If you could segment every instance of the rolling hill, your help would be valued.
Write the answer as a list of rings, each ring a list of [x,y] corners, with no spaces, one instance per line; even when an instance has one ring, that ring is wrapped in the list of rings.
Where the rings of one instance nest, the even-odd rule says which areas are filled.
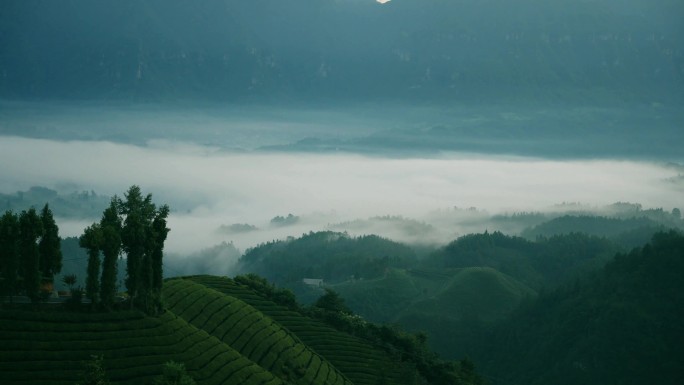
[[[434,270],[426,269],[392,270],[383,278],[375,280],[351,282],[334,286],[342,295],[350,307],[366,318],[379,322],[388,322],[402,325],[405,329],[424,332],[429,336],[428,343],[430,347],[445,357],[454,358],[461,358],[467,355],[469,344],[475,343],[478,335],[491,325],[509,316],[524,299],[535,297],[537,292],[514,278],[489,267],[469,267],[460,269]]]
[[[168,280],[164,285],[163,296],[167,309],[160,317],[151,317],[137,311],[104,313],[88,312],[86,306],[75,312],[67,311],[56,305],[16,305],[0,307],[0,384],[74,384],[82,378],[84,363],[94,355],[103,356],[104,369],[114,384],[148,384],[161,374],[163,364],[170,361],[183,363],[198,384],[297,385],[346,385],[405,384],[426,383],[412,362],[403,361],[368,341],[337,330],[326,324],[274,303],[249,288],[229,278],[210,276],[195,276]]]

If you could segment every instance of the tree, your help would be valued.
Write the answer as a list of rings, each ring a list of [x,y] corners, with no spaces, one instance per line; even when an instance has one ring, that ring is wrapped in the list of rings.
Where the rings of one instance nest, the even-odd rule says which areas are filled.
[[[346,305],[343,298],[339,294],[333,290],[329,288],[325,288],[326,293],[322,296],[316,301],[315,306],[322,309],[333,312],[340,312],[344,313],[353,314],[353,312]]]
[[[122,248],[127,255],[127,274],[126,285],[131,302],[131,306],[138,306],[148,313],[155,313],[161,309],[161,296],[163,247],[169,230],[166,226],[166,219],[169,213],[169,208],[165,204],[158,211],[152,201],[151,193],[143,198],[140,188],[134,185],[125,193],[125,199],[119,203],[119,212],[124,216],[121,237]]]
[[[70,291],[73,291],[73,287],[77,282],[77,276],[74,274],[71,274],[63,276],[62,281],[64,284],[68,286]]]
[[[83,381],[78,384],[81,385],[109,385],[110,383],[107,379],[105,371],[103,365],[103,356],[92,355],[91,360],[84,362],[84,366]]]
[[[86,283],[86,295],[94,305],[99,302],[100,283],[99,279],[100,271],[100,246],[102,243],[102,233],[100,225],[97,223],[94,224],[86,228],[79,239],[79,245],[87,250],[88,256]]]
[[[152,234],[149,244],[151,260],[152,279],[151,286],[154,297],[160,297],[163,280],[163,252],[164,244],[170,230],[167,226],[167,219],[170,211],[168,205],[164,205],[156,212],[151,226]]]
[[[19,223],[17,215],[8,210],[0,219],[0,271],[2,279],[2,292],[8,295],[11,304],[13,301],[13,297],[15,293],[18,280],[19,266],[19,251],[18,247],[19,231]]]
[[[116,294],[117,262],[121,249],[121,231],[122,225],[118,210],[119,204],[118,198],[114,197],[111,202],[109,207],[104,211],[100,223],[100,227],[102,235],[100,249],[103,255],[102,273],[100,291],[100,298],[102,303],[105,308],[109,308],[113,305]]]
[[[161,377],[155,380],[155,385],[194,385],[197,383],[187,374],[186,369],[184,364],[171,361],[168,362],[163,365],[163,372]]]
[[[152,216],[154,212],[154,206],[151,201],[151,194],[144,198],[138,186],[131,186],[125,196],[125,200],[120,203],[120,212],[125,216],[121,236],[123,249],[127,255],[127,272],[126,285],[131,302],[131,306],[135,305],[136,300],[140,295],[141,290],[144,295],[143,282],[143,275],[146,275],[143,269],[143,260],[145,257],[148,238],[147,224],[151,221]]]
[[[39,298],[40,284],[41,279],[39,266],[40,255],[37,242],[43,233],[43,227],[40,218],[33,207],[27,211],[22,211],[19,218],[19,255],[22,260],[21,269],[22,276],[24,280],[24,288],[28,297],[30,298],[32,302],[37,302]]]
[[[48,204],[45,205],[41,212],[40,217],[44,232],[39,243],[40,260],[39,263],[41,275],[43,280],[52,280],[55,274],[60,273],[62,266],[62,252],[61,254],[59,231]]]

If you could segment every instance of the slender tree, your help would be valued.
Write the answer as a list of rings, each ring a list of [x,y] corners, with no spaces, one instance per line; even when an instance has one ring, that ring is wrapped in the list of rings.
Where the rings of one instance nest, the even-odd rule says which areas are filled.
[[[102,243],[100,247],[103,254],[102,275],[101,279],[100,296],[102,303],[106,308],[110,308],[114,303],[116,292],[117,264],[118,258],[121,251],[121,235],[122,225],[118,210],[120,204],[118,198],[114,197],[111,202],[109,207],[104,211],[100,224],[102,235]]]
[[[62,254],[60,246],[61,241],[59,235],[59,231],[48,204],[45,205],[41,212],[40,217],[44,231],[39,243],[40,260],[39,263],[41,275],[43,280],[48,280],[52,281],[54,275],[60,272],[62,267]]]
[[[151,261],[151,287],[152,295],[155,300],[156,305],[161,306],[161,292],[163,281],[163,251],[165,241],[170,230],[167,226],[167,219],[170,211],[168,205],[164,205],[158,209],[152,224],[152,238],[150,244],[151,250],[149,250]],[[161,310],[159,307],[157,310]]]
[[[79,245],[87,250],[88,256],[86,286],[86,295],[91,301],[91,303],[95,304],[99,302],[100,283],[99,279],[100,271],[100,247],[102,243],[102,231],[98,223],[94,223],[94,224],[86,228],[79,239]]]
[[[21,265],[21,274],[24,280],[24,288],[28,297],[30,298],[32,302],[37,302],[39,298],[40,284],[41,279],[39,265],[40,255],[37,241],[42,236],[43,230],[42,223],[35,209],[32,208],[27,211],[22,211],[19,217],[19,229],[20,233],[19,244],[19,253],[23,263]]]
[[[3,280],[2,290],[4,294],[8,295],[11,304],[13,301],[13,297],[16,292],[19,270],[19,251],[18,247],[19,231],[19,221],[17,215],[8,210],[0,219],[0,264],[1,276]]]
[[[148,217],[147,212],[150,211],[149,205],[153,206],[151,202],[151,194],[144,199],[139,186],[132,186],[125,195],[125,200],[120,203],[120,212],[125,215],[121,236],[123,248],[127,255],[127,272],[126,285],[131,301],[131,307],[135,304],[136,300],[143,285],[143,275],[142,266],[145,253],[145,246],[147,242],[147,229]],[[152,213],[154,209],[152,206]]]
[[[132,306],[138,306],[148,313],[154,313],[161,309],[161,298],[160,293],[162,279],[163,251],[164,243],[169,230],[166,226],[166,219],[169,213],[169,206],[162,206],[158,211],[152,200],[151,194],[143,197],[139,186],[132,186],[125,194],[125,199],[119,203],[119,212],[124,216],[121,234],[121,238],[123,250],[127,255],[127,277],[126,284]]]

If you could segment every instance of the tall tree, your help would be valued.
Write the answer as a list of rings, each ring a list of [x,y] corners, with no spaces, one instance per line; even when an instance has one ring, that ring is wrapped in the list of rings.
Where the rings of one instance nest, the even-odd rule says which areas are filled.
[[[124,216],[121,234],[122,247],[127,256],[127,277],[126,284],[131,302],[131,306],[139,306],[148,313],[156,313],[161,307],[161,298],[160,293],[162,277],[163,253],[164,243],[169,230],[166,226],[166,219],[169,213],[169,206],[163,206],[157,210],[150,193],[144,198],[138,186],[132,186],[125,194],[125,199],[119,203],[119,212]]]
[[[20,232],[19,245],[19,253],[22,260],[21,271],[24,281],[24,288],[28,297],[30,298],[32,302],[36,302],[39,298],[40,284],[41,279],[39,265],[40,255],[37,241],[42,236],[43,230],[42,222],[35,209],[32,208],[27,211],[22,211],[19,217],[19,228]]]
[[[163,205],[157,211],[154,219],[152,223],[152,228],[153,238],[151,243],[150,241],[151,251],[150,249],[152,268],[152,289],[160,295],[163,278],[163,254],[164,244],[170,230],[167,226],[167,220],[170,210],[168,205]]]
[[[120,203],[117,197],[113,197],[109,207],[104,212],[100,224],[102,235],[100,250],[102,251],[103,255],[102,273],[100,291],[100,298],[104,307],[109,308],[113,305],[116,294],[117,262],[121,249],[121,232],[122,226],[121,219],[119,215],[119,207]]]
[[[18,280],[19,266],[19,251],[18,247],[19,231],[19,221],[17,215],[8,210],[0,219],[0,264],[1,276],[3,280],[2,288],[2,292],[8,296],[11,304],[13,301],[13,297],[16,292],[16,288]]]
[[[151,195],[143,198],[140,188],[134,185],[125,193],[125,200],[120,203],[120,212],[125,215],[121,236],[123,248],[127,255],[127,273],[126,284],[132,307],[136,300],[143,285],[143,278],[142,265],[146,250],[148,219],[150,216],[148,212],[154,212],[154,208],[151,202]]]
[[[44,231],[39,243],[40,260],[39,264],[41,275],[43,280],[52,280],[55,274],[60,273],[62,266],[62,254],[60,246],[61,241],[59,235],[59,231],[48,204],[45,204],[41,212],[40,217]]]
[[[100,268],[100,247],[102,243],[102,232],[99,223],[94,223],[94,224],[86,228],[79,239],[79,245],[87,250],[88,256],[86,286],[86,295],[91,301],[91,303],[95,304],[99,302],[100,281],[99,282]]]

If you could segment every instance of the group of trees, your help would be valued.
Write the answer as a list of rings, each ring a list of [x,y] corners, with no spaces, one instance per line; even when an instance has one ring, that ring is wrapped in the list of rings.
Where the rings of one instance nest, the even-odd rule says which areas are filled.
[[[158,208],[152,201],[152,195],[143,196],[140,187],[133,185],[125,194],[123,200],[115,196],[111,201],[109,207],[104,210],[101,220],[86,228],[79,240],[80,245],[88,251],[86,286],[86,295],[93,304],[99,304],[106,308],[110,308],[114,305],[116,294],[117,261],[122,251],[126,254],[126,284],[131,306],[135,306],[151,314],[161,310],[161,293],[163,273],[162,263],[164,243],[170,230],[166,227],[169,208],[166,204]]]
[[[59,230],[49,207],[46,203],[39,214],[34,207],[23,211],[18,215],[8,210],[0,219],[0,286],[3,295],[7,295],[12,303],[14,295],[23,290],[33,303],[41,299],[41,283],[52,282],[54,275],[61,271],[62,263],[62,256],[60,245]]]

